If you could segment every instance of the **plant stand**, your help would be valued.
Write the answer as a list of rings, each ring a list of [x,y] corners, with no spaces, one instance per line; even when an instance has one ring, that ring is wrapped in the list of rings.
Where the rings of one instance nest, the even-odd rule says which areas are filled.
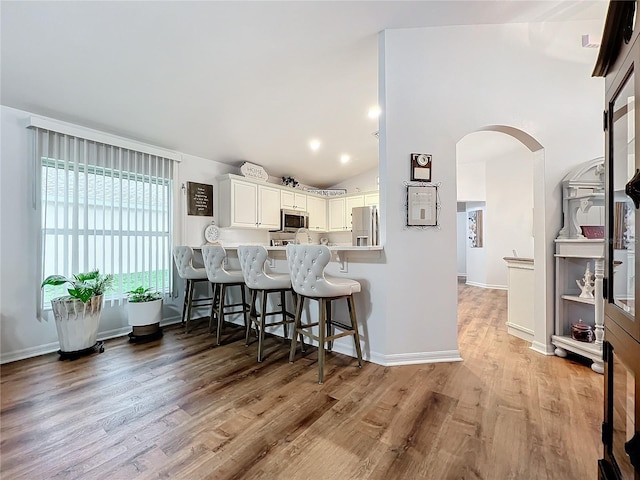
[[[104,341],[97,341],[93,346],[85,349],[71,352],[59,350],[57,353],[59,354],[59,360],[75,360],[84,356],[90,355],[94,353],[104,353]]]
[[[140,326],[133,326],[132,331],[129,335],[129,343],[144,343],[153,341],[162,338],[163,334],[162,329],[157,322],[156,324]]]

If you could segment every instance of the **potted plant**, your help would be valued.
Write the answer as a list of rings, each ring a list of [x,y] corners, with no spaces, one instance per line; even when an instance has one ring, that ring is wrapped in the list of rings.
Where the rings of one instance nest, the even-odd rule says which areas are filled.
[[[162,337],[162,330],[160,327],[160,323],[162,316],[162,299],[161,294],[142,286],[128,292],[128,303],[127,307],[128,315],[128,322],[133,331],[129,334],[130,342],[139,342],[155,340]]]
[[[77,274],[70,277],[65,277],[61,275],[51,275],[43,281],[41,287],[69,284],[68,295],[57,297],[51,300],[52,309],[55,320],[60,346],[59,355],[70,358],[98,350],[104,351],[103,342],[96,342],[103,301],[103,294],[111,285],[113,281],[113,276],[100,274],[98,269],[90,272]]]

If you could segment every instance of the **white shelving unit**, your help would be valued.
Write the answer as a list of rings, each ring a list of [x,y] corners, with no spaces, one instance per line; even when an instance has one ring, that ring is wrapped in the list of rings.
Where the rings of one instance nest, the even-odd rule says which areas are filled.
[[[555,347],[555,354],[561,357],[566,357],[568,351],[590,359],[592,363],[591,368],[598,373],[604,373],[604,366],[602,356],[602,347],[604,332],[604,311],[603,288],[604,258],[604,240],[576,239],[556,239],[556,302],[555,333],[552,337],[552,343]],[[591,343],[576,340],[571,337],[571,324],[580,320],[594,327],[595,335],[595,341]],[[590,266],[590,271],[595,276],[593,298],[579,297],[581,290],[575,280],[582,281],[588,262]]]
[[[604,365],[602,353],[604,333],[604,308],[603,287],[605,238],[594,239],[585,237],[582,227],[604,225],[604,171],[603,158],[598,158],[578,166],[563,179],[563,226],[555,242],[556,283],[555,322],[555,333],[552,337],[552,343],[555,347],[555,354],[561,357],[566,357],[568,351],[592,360],[591,368],[597,373],[604,374]],[[593,327],[595,340],[591,342],[575,340],[571,334],[571,325],[581,321]],[[593,281],[593,299],[581,295],[581,286],[576,282],[583,282],[588,264]]]

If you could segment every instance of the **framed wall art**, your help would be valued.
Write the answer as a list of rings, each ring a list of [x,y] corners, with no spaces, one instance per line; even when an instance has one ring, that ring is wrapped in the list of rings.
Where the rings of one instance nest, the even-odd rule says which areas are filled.
[[[213,216],[213,185],[193,182],[187,182],[187,197],[188,215],[203,216]]]
[[[483,248],[483,210],[473,210],[468,212],[468,232],[469,244],[471,248]]]
[[[407,186],[407,226],[438,226],[437,209],[438,203],[437,190],[437,186],[427,185],[419,186]]]

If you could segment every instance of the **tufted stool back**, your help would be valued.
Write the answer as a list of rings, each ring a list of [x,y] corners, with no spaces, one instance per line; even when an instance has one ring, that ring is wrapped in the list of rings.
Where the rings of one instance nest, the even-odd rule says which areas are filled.
[[[172,250],[174,260],[179,276],[185,280],[185,290],[182,317],[182,322],[185,326],[185,330],[188,334],[190,324],[192,307],[196,307],[208,305],[213,305],[213,297],[209,297],[205,298],[199,297],[194,298],[195,286],[197,282],[207,281],[207,274],[205,268],[197,268],[193,267],[193,249],[188,246],[175,246]]]
[[[286,273],[269,273],[265,271],[265,263],[268,257],[268,251],[264,246],[254,245],[240,245],[238,249],[238,255],[245,284],[251,291],[250,311],[249,315],[250,325],[255,325],[258,336],[258,362],[262,362],[265,333],[266,328],[283,325],[284,337],[288,339],[288,325],[293,323],[294,315],[286,310],[285,292],[292,292],[290,275]],[[269,312],[267,298],[269,294],[279,294],[280,300],[279,308]],[[267,317],[281,315],[281,320],[267,322]],[[246,342],[249,346],[250,327],[246,332]],[[260,297],[260,310],[258,311],[258,297]]]
[[[362,355],[353,294],[361,291],[361,286],[358,281],[346,278],[326,276],[324,271],[331,258],[331,252],[327,246],[306,244],[302,245],[288,244],[286,249],[287,261],[293,289],[298,295],[299,299],[296,306],[295,323],[295,330],[292,338],[289,361],[293,362],[295,355],[297,341],[295,337],[300,336],[302,347],[304,352],[304,336],[308,337],[313,340],[318,342],[318,383],[324,383],[324,366],[325,350],[332,351],[334,339],[349,336],[353,337],[359,366],[362,367]],[[332,303],[339,300],[346,300],[350,321],[350,325],[334,318]],[[314,321],[307,312],[307,323],[303,323],[302,319],[304,308],[304,303],[309,300],[318,301],[318,320]],[[336,328],[343,331],[335,333]]]
[[[173,255],[176,267],[181,278],[189,280],[203,280],[208,277],[204,268],[194,268],[192,263],[193,255],[193,249],[188,246],[177,246],[173,248]]]
[[[214,245],[206,245],[202,247],[202,253],[207,277],[211,283],[215,284],[232,283],[237,283],[244,282],[244,281],[241,271],[227,271],[224,267],[224,261],[226,257],[226,251],[222,246]]]
[[[324,273],[325,268],[331,259],[331,253],[328,247],[323,245],[314,245],[304,244],[300,245],[288,244],[286,252],[293,290],[298,294],[313,298],[346,296],[360,291],[360,283],[353,280],[332,277],[327,278]]]
[[[207,276],[213,287],[215,300],[211,310],[209,325],[212,332],[215,323],[217,323],[216,336],[217,345],[220,345],[221,339],[221,334],[226,315],[243,314],[245,329],[248,328],[248,318],[249,306],[246,302],[244,283],[244,279],[241,271],[231,270],[227,270],[223,267],[226,256],[226,251],[222,246],[216,245],[204,245],[202,248],[203,259]],[[236,303],[228,303],[227,290],[232,287],[240,287],[241,301]]]
[[[265,271],[264,266],[268,256],[268,250],[263,246],[254,245],[250,246],[238,246],[238,256],[245,283],[251,289],[261,290],[282,289],[291,289],[291,281],[289,275],[285,274],[270,274]]]

